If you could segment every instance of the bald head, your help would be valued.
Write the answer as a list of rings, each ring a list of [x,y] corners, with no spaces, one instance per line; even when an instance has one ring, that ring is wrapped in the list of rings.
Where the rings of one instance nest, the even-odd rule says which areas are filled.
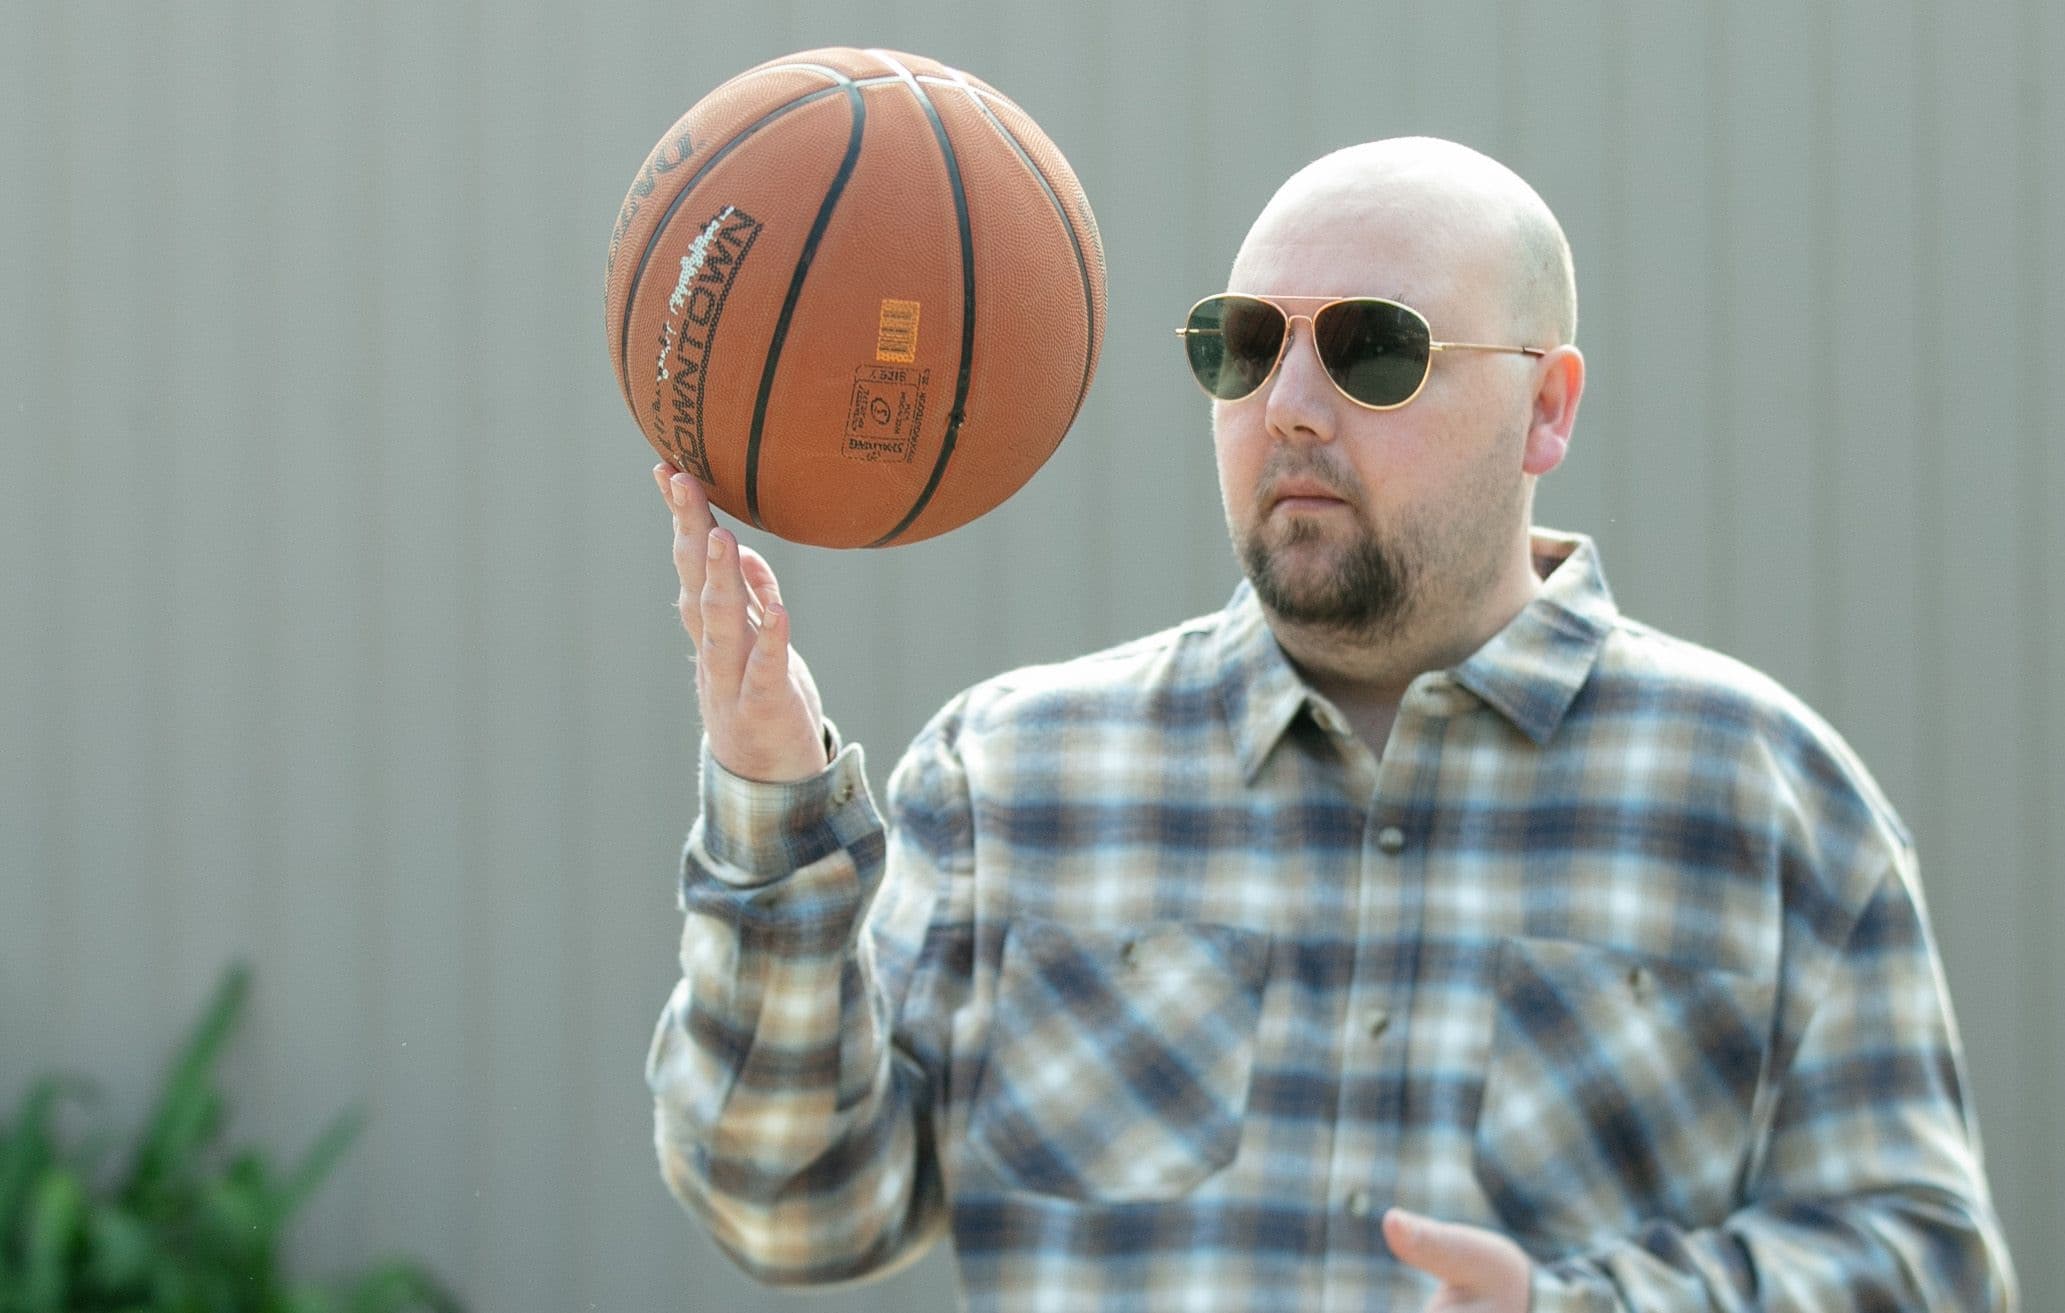
[[[1576,293],[1569,245],[1558,221],[1534,189],[1507,167],[1468,147],[1434,138],[1408,136],[1347,147],[1314,161],[1287,180],[1258,216],[1235,262],[1235,279],[1259,249],[1302,231],[1314,216],[1333,216],[1372,231],[1412,231],[1429,258],[1460,262],[1498,291],[1513,318],[1509,328],[1532,346],[1572,342],[1576,326]]]

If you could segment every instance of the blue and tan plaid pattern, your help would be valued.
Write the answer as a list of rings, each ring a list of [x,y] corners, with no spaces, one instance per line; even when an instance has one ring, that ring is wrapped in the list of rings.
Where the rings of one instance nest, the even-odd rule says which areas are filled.
[[[2011,1307],[2013,1280],[1982,1172],[1972,1101],[1907,831],[1840,737],[1784,690],[1749,668],[1619,615],[1587,538],[1536,531],[1541,594],[1479,652],[1411,683],[1381,758],[1289,666],[1245,585],[1222,612],[1083,660],[1008,673],[957,697],[920,735],[892,776],[886,826],[851,745],[820,778],[790,787],[748,784],[704,759],[703,810],[685,854],[683,978],[660,1019],[648,1063],[664,1177],[738,1263],[770,1283],[834,1282],[893,1267],[948,1228],[971,1310],[1420,1310],[1432,1282],[1389,1256],[1378,1225],[1389,1204],[1507,1232],[1538,1260],[1534,1310],[1984,1311]]]

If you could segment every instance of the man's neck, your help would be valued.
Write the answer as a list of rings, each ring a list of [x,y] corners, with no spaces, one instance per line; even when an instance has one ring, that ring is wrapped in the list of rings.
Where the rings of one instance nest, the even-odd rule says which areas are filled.
[[[1398,707],[1413,680],[1427,671],[1448,669],[1462,662],[1507,625],[1538,593],[1543,583],[1533,570],[1531,554],[1522,569],[1504,571],[1495,587],[1481,591],[1475,605],[1439,613],[1408,614],[1395,628],[1373,635],[1289,623],[1264,608],[1272,633],[1307,683],[1339,708],[1373,753],[1381,755]]]

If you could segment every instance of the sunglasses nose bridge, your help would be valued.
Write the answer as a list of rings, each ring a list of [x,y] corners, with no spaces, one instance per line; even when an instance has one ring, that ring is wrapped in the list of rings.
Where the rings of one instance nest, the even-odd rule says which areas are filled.
[[[1281,316],[1282,325],[1279,331],[1275,355],[1261,381],[1257,386],[1257,391],[1274,382],[1292,351],[1296,327],[1300,320],[1304,320],[1310,330],[1311,316],[1291,313],[1273,302],[1262,299],[1262,303]]]
[[[1319,336],[1311,313],[1292,313],[1279,305],[1284,324],[1276,358],[1264,383],[1268,390],[1265,403],[1269,411],[1272,431],[1304,441],[1329,441],[1333,431],[1331,422],[1322,418],[1327,408],[1321,398],[1329,392],[1339,392],[1339,385],[1319,351]],[[1304,357],[1293,360],[1301,351]],[[1305,331],[1298,333],[1301,322]]]
[[[1319,352],[1319,340],[1313,314],[1293,313],[1279,309],[1284,317],[1285,322],[1276,362],[1271,375],[1279,374],[1297,346],[1297,327],[1302,322],[1305,328],[1304,342],[1320,372],[1331,380],[1330,372]]]

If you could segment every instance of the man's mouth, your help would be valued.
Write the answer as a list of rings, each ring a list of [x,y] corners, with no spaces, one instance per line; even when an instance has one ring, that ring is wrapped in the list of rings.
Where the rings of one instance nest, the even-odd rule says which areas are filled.
[[[1320,510],[1347,505],[1347,501],[1325,483],[1308,479],[1289,479],[1275,485],[1270,490],[1267,503],[1269,509]]]

